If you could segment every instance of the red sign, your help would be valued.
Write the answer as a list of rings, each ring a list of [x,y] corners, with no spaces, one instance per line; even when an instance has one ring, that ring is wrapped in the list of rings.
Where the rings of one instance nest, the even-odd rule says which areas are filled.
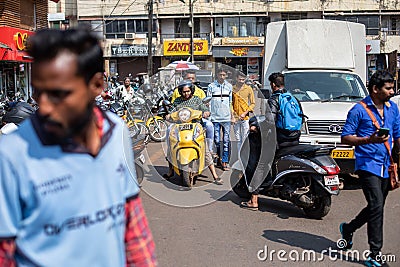
[[[27,56],[27,53],[24,51],[26,47],[26,42],[28,37],[33,34],[33,32],[11,27],[5,26],[0,26],[0,60],[15,61],[19,61],[28,62],[30,61]]]

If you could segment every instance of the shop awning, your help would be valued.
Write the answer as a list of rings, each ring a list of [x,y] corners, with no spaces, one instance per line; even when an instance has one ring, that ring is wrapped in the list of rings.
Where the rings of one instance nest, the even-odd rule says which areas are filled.
[[[56,3],[57,3],[60,1],[58,0],[49,0]]]

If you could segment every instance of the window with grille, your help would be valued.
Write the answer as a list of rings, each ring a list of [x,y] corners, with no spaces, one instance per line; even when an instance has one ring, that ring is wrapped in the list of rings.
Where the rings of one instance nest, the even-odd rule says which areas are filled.
[[[368,16],[325,16],[326,19],[339,20],[353,22],[361,23],[365,25],[367,35],[378,35],[379,33],[379,16],[375,15],[372,15]]]
[[[283,21],[292,20],[296,20],[307,19],[307,13],[305,12],[295,12],[297,13],[282,12],[281,15],[281,20]]]
[[[135,20],[111,20],[105,21],[105,35],[107,39],[121,38],[125,38],[125,33],[139,33],[141,34],[148,33],[148,20],[144,19],[137,19]],[[153,37],[156,33],[156,29],[157,25],[155,20],[153,26]]]

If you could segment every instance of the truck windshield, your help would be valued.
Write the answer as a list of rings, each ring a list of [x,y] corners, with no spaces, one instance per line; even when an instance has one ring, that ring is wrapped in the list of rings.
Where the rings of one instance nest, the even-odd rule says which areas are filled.
[[[285,73],[285,86],[286,90],[293,94],[295,97],[301,101],[334,101],[357,102],[367,96],[367,91],[359,76],[350,73],[334,72],[291,72]]]

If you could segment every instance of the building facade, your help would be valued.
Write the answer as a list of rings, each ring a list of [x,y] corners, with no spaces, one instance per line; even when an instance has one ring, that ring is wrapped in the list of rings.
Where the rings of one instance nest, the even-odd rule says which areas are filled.
[[[30,60],[25,51],[27,38],[35,32],[33,31],[43,28],[47,28],[47,24],[48,0],[16,0],[14,1],[0,0],[0,94],[3,96],[7,95],[11,97],[18,93],[26,99],[30,94]]]
[[[280,1],[266,0],[262,1],[238,0],[198,0],[194,2],[187,0],[138,0],[134,1],[126,0],[117,1],[103,0],[71,0],[76,2],[78,22],[87,22],[103,37],[107,70],[111,73],[116,72],[123,76],[147,71],[148,40],[147,36],[149,7],[152,6],[154,23],[152,32],[153,70],[165,66],[172,61],[180,59],[188,60],[189,54],[191,29],[193,29],[195,62],[207,60],[224,63],[242,71],[254,79],[259,79],[261,75],[264,38],[264,31],[267,24],[272,21],[318,18],[352,21],[362,23],[366,26],[366,53],[368,65],[366,72],[369,76],[378,69],[388,68],[398,75],[399,59],[397,52],[400,48],[400,5],[399,1],[369,0],[349,0],[323,1],[319,0],[299,1]],[[192,3],[193,25],[189,24],[190,14],[190,3]]]

